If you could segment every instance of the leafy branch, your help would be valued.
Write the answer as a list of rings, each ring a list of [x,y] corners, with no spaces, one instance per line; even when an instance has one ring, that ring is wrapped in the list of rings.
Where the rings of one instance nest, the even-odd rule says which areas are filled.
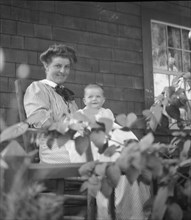
[[[84,154],[93,143],[98,150],[98,153],[108,159],[109,162],[96,161],[92,161],[85,164],[80,168],[79,172],[85,181],[84,182],[81,189],[83,191],[88,190],[92,196],[96,197],[98,191],[101,191],[106,198],[109,198],[112,192],[118,184],[121,175],[125,176],[130,184],[133,184],[135,180],[140,180],[147,184],[151,184],[152,180],[157,180],[158,185],[158,189],[152,204],[152,219],[162,219],[169,215],[169,210],[174,217],[176,211],[171,207],[176,207],[178,211],[178,216],[182,216],[182,210],[177,202],[171,201],[170,198],[175,196],[176,187],[180,178],[184,179],[181,189],[182,195],[187,198],[191,197],[189,189],[191,181],[191,174],[187,169],[191,164],[190,158],[191,156],[191,143],[190,132],[187,133],[182,130],[178,132],[174,132],[174,137],[170,144],[166,144],[154,143],[154,137],[152,133],[148,133],[139,141],[135,139],[130,141],[128,140],[130,136],[131,132],[127,133],[140,121],[133,112],[129,115],[121,114],[116,117],[116,121],[119,125],[115,127],[110,119],[106,118],[101,118],[97,121],[93,123],[87,119],[82,113],[77,113],[68,118],[63,118],[63,120],[51,124],[51,126],[45,129],[39,129],[29,128],[28,122],[22,122],[5,129],[0,135],[0,142],[11,141],[26,132],[30,132],[34,135],[31,141],[39,145],[42,137],[46,138],[47,145],[51,148],[55,140],[60,148],[70,140],[74,140],[76,150],[80,155]],[[155,119],[157,123],[161,120],[160,114]],[[152,112],[160,112],[157,106]],[[182,167],[186,169],[186,174],[181,172]],[[150,114],[147,110],[145,114]],[[169,217],[168,219],[173,219]]]

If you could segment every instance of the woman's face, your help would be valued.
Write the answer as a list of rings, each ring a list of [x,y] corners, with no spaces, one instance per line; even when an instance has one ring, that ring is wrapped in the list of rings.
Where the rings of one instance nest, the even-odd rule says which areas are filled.
[[[56,83],[57,84],[61,85],[62,84],[65,82],[70,72],[70,60],[68,58],[58,57],[53,57],[51,62],[45,66],[46,72],[46,79],[47,79]]]

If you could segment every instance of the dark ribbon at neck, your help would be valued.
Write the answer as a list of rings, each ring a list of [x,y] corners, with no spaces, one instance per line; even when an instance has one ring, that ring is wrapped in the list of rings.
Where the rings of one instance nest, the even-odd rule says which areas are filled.
[[[68,102],[69,101],[73,101],[74,100],[74,96],[75,94],[70,90],[62,86],[58,85],[55,87],[55,91],[64,98],[64,100]]]

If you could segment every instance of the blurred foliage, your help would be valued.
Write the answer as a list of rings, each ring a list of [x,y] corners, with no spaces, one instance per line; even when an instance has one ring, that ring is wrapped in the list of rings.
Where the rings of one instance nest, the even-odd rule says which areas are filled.
[[[114,126],[111,120],[107,118],[101,118],[97,121],[93,122],[88,119],[84,114],[78,112],[67,118],[65,117],[61,120],[52,124],[49,128],[43,129],[30,128],[28,121],[38,120],[38,117],[28,119],[24,122],[19,123],[4,129],[0,135],[1,142],[9,142],[13,140],[26,132],[31,132],[31,143],[35,143],[39,145],[42,137],[45,138],[50,149],[55,140],[60,147],[69,140],[74,140],[77,152],[81,155],[86,152],[92,141],[98,149],[99,154],[112,158],[109,162],[92,161],[84,164],[79,170],[80,175],[85,179],[80,191],[89,190],[90,194],[95,197],[100,190],[107,199],[110,196],[113,190],[117,185],[121,175],[125,175],[131,185],[135,180],[142,181],[146,184],[151,184],[154,180],[157,184],[151,202],[146,203],[144,208],[152,210],[151,219],[158,220],[166,219],[170,220],[177,219],[188,219],[184,216],[189,216],[190,212],[189,203],[191,196],[191,131],[186,131],[182,130],[176,131],[171,135],[175,136],[169,144],[155,143],[153,134],[150,132],[139,141],[135,140],[129,140],[121,138],[116,139],[113,137],[117,134],[123,136],[125,132],[129,132],[137,123],[140,124],[140,121],[134,113],[127,115],[120,115],[116,117],[117,126]],[[10,196],[18,199],[17,205],[21,202],[20,197],[24,194],[17,195],[15,190]],[[26,193],[23,197],[27,198],[27,188],[21,193]],[[13,208],[16,203],[12,203]]]
[[[8,169],[9,163],[4,162],[1,166],[0,193],[0,197],[1,201],[0,206],[0,220],[39,220],[43,219],[52,220],[56,220],[60,219],[63,213],[62,205],[64,197],[63,196],[59,196],[53,193],[44,193],[45,189],[44,185],[39,183],[35,183],[31,184],[31,183],[25,181],[25,174],[29,166],[30,162],[30,158],[26,155],[21,158],[23,159],[20,165],[22,165],[14,172],[12,184],[8,191],[5,191],[3,184],[10,184],[12,183],[3,183],[3,173],[4,169]],[[8,146],[10,150],[6,157],[12,156],[12,160],[16,159],[12,166],[16,166],[17,162],[19,153],[17,151],[17,155],[14,155],[14,146],[18,144],[17,150],[20,150],[20,154],[22,154],[22,149],[20,149],[20,146],[15,140],[13,145],[11,144]]]
[[[191,100],[188,99],[186,94],[187,92],[191,93],[191,72],[186,72],[188,73],[182,73],[178,75],[173,79],[172,84],[171,86],[167,87],[165,87],[161,94],[156,98],[155,102],[151,107],[149,110],[144,110],[142,115],[146,118],[147,122],[147,129],[151,129],[153,131],[161,131],[166,132],[170,129],[191,129]],[[184,79],[184,83],[186,83],[188,88],[187,91],[184,89],[180,87],[179,82]]]

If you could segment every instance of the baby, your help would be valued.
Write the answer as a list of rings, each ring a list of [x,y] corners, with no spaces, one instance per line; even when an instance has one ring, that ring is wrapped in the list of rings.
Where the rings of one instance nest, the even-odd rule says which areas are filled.
[[[111,110],[107,108],[104,108],[102,107],[105,101],[104,92],[102,88],[99,85],[95,84],[90,84],[86,86],[84,90],[84,97],[83,99],[84,103],[86,106],[85,108],[78,110],[82,113],[86,115],[91,122],[95,122],[95,121],[99,120],[99,118],[103,117],[111,119],[114,123],[114,116]]]
[[[102,117],[111,119],[113,122],[113,127],[115,130],[111,132],[111,136],[112,140],[115,140],[121,143],[123,143],[124,140],[133,139],[137,140],[136,136],[130,131],[126,132],[121,130],[119,125],[114,122],[115,118],[111,110],[107,108],[102,107],[105,101],[104,92],[100,86],[96,84],[90,84],[85,87],[84,92],[84,96],[83,100],[85,105],[85,108],[78,110],[80,112],[86,115],[91,122],[99,121],[99,118],[103,118]],[[141,200],[142,192],[136,180],[133,185],[129,184],[125,176],[121,176],[119,183],[115,190],[115,196],[116,215],[118,219],[131,219],[144,220],[144,215],[142,209],[142,204],[148,199],[149,195],[148,190],[143,194],[147,194]],[[109,213],[107,212],[108,208],[108,200],[103,196],[101,192],[98,192],[96,200],[97,200],[98,214],[98,220],[105,219],[110,219]],[[116,153],[111,157],[107,157],[103,154],[99,154],[96,146],[91,142],[91,148],[94,160],[98,160],[103,162],[114,161],[120,156],[120,153]],[[110,139],[109,146],[115,144]]]

